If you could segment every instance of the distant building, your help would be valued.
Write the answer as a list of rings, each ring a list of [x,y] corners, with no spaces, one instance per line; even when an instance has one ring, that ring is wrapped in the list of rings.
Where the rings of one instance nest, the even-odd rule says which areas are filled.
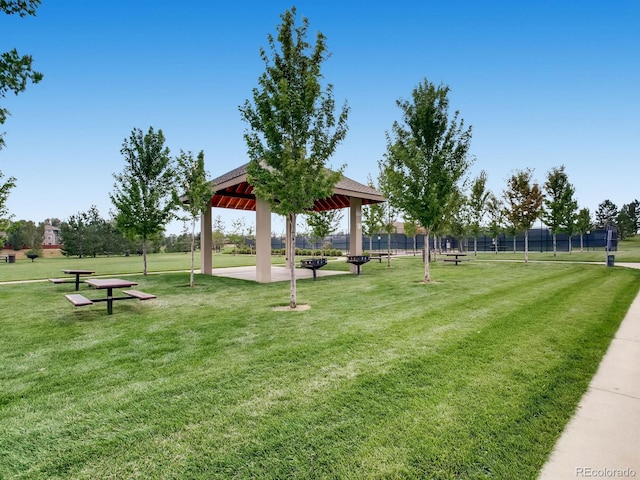
[[[61,243],[60,228],[49,224],[45,224],[44,238],[43,242],[43,246],[59,246]]]

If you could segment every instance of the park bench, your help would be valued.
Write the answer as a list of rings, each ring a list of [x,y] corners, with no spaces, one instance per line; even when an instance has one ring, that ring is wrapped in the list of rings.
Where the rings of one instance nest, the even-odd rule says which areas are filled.
[[[129,296],[133,298],[136,298],[140,300],[144,300],[155,299],[156,297],[155,295],[143,292],[136,290],[124,290],[122,293]]]
[[[353,264],[357,266],[357,275],[361,274],[360,273],[360,267],[361,265],[370,261],[370,257],[367,255],[349,255],[347,258],[347,263]]]
[[[313,275],[313,280],[316,281],[316,270],[323,267],[327,264],[327,258],[321,258],[319,259],[302,259],[300,264],[302,268],[312,269]]]

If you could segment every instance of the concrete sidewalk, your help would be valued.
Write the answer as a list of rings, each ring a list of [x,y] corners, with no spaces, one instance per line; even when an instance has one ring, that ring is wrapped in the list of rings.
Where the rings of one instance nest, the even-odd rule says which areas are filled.
[[[578,407],[577,411],[561,436],[540,475],[539,480],[559,480],[579,478],[640,478],[640,293],[633,302]],[[617,264],[625,267],[640,268],[638,264]]]

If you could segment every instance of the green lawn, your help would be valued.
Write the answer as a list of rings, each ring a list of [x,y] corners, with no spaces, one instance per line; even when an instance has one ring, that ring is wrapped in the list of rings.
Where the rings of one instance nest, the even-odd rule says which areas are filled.
[[[116,302],[113,316],[107,316],[104,304],[75,308],[63,298],[72,286],[41,283],[0,285],[0,479],[208,478],[338,478],[534,479],[573,412],[640,285],[640,271],[574,263],[520,263],[472,261],[460,266],[432,264],[433,284],[421,284],[423,266],[417,257],[364,265],[362,275],[333,276],[298,282],[298,302],[312,307],[302,312],[276,311],[271,307],[288,304],[289,283],[263,284],[197,275],[195,289],[188,288],[189,273],[136,276],[141,290],[157,294],[157,300]],[[76,266],[60,261],[56,269]],[[326,268],[347,268],[343,261]]]
[[[143,273],[143,260],[141,256],[134,255],[127,257],[123,256],[87,258],[66,257],[46,258],[38,258],[33,262],[28,259],[18,259],[15,264],[0,263],[0,281],[26,280],[64,277],[62,269],[85,269],[94,270],[97,275],[112,275],[138,273]],[[191,253],[148,254],[148,272],[161,272],[187,270],[191,268]],[[245,255],[213,254],[213,267],[220,268],[238,266],[255,265],[255,256]],[[285,260],[283,256],[272,256],[272,264],[284,264]],[[195,270],[200,269],[200,257],[198,251],[195,256]]]

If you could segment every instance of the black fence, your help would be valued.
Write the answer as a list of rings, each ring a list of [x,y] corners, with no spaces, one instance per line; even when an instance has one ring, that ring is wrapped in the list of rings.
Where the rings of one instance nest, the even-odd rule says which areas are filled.
[[[364,251],[387,251],[420,252],[424,246],[424,235],[418,235],[415,239],[402,234],[381,234],[369,237],[363,235],[362,246]],[[582,247],[585,251],[606,250],[609,243],[609,251],[617,251],[617,232],[613,230],[596,230],[584,235],[574,235],[571,239],[571,250],[578,250]],[[316,242],[305,236],[299,235],[296,239],[296,247],[303,249],[320,249],[323,245],[327,248],[338,249],[345,253],[349,251],[350,234],[327,236],[323,242]],[[531,229],[528,233],[528,248],[530,252],[548,252],[553,251],[553,235],[548,229]],[[435,238],[431,235],[429,248],[433,249],[436,241],[439,250],[447,251],[451,250],[474,251],[474,237],[459,239],[449,236]],[[505,234],[497,236],[498,251],[515,252],[524,252],[525,238],[523,234],[514,236]],[[478,251],[491,252],[496,251],[496,246],[493,238],[485,235],[476,238]],[[569,237],[565,234],[556,234],[556,251],[561,252],[569,252]],[[285,237],[272,237],[271,242],[272,249],[285,249]]]

